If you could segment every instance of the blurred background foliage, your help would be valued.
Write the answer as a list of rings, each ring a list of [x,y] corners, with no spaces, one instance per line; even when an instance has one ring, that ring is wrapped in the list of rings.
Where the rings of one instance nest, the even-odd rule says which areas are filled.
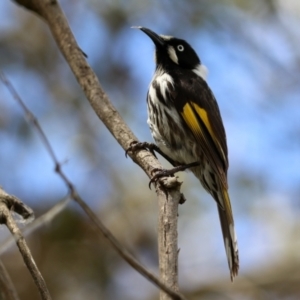
[[[230,163],[229,176],[230,191],[239,241],[241,265],[239,278],[231,285],[215,204],[192,175],[187,173],[180,174],[187,202],[180,207],[179,224],[179,273],[181,290],[191,299],[300,299],[300,200],[300,75],[300,3],[296,0],[143,1],[63,0],[61,4],[80,46],[88,56],[88,60],[113,103],[141,141],[152,141],[146,122],[145,94],[154,69],[152,43],[146,36],[130,27],[137,24],[148,27],[159,33],[177,36],[188,40],[197,51],[202,61],[210,71],[208,81],[219,103],[227,133]],[[49,30],[42,20],[10,1],[0,1],[0,67],[11,81],[25,102],[38,118],[66,172],[82,196],[122,243],[153,271],[157,272],[157,245],[156,239],[157,205],[154,191],[147,189],[148,178],[131,160],[125,158],[124,152],[93,112],[53,40]],[[28,237],[30,247],[55,299],[158,299],[157,290],[119,258],[104,239],[98,239],[88,220],[75,204],[71,204],[49,224]],[[0,83],[0,183],[6,191],[17,196],[34,209],[37,217],[46,211],[68,193],[66,187],[55,173],[53,164],[35,131],[24,118],[24,113]],[[1,255],[22,299],[40,299],[15,246]],[[1,241],[9,235],[3,228],[0,233]]]

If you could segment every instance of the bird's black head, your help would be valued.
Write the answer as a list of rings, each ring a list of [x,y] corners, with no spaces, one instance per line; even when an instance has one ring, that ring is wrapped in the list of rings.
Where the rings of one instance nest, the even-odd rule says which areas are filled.
[[[189,69],[193,70],[198,68],[201,64],[200,60],[198,56],[192,47],[184,40],[180,39],[170,36],[159,35],[155,33],[149,29],[142,27],[136,27],[145,33],[151,38],[155,45],[156,49],[156,62],[157,66],[164,66],[172,64],[175,64],[183,68]]]

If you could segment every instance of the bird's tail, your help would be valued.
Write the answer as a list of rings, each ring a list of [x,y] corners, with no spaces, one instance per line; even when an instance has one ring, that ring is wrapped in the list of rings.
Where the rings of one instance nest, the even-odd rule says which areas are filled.
[[[223,207],[218,206],[219,215],[223,236],[226,253],[231,277],[231,281],[233,281],[234,277],[237,276],[239,268],[239,256],[238,251],[237,238],[235,233],[233,216],[231,207],[230,200],[227,190],[223,189],[222,197],[222,201],[219,203],[223,203]]]

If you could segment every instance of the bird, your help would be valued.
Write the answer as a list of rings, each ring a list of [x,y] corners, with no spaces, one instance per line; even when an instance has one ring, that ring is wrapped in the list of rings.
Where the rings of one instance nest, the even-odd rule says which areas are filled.
[[[196,52],[186,40],[166,35],[160,35],[145,27],[137,26],[133,27],[140,30],[151,39],[155,47],[155,71],[148,90],[147,99],[148,124],[155,143],[152,147],[149,143],[141,143],[141,147],[147,147],[150,151],[154,150],[170,161],[174,168],[170,170],[162,170],[154,175],[149,184],[164,175],[171,175],[178,171],[188,169],[197,177],[204,188],[216,202],[222,231],[225,249],[230,273],[231,281],[238,275],[239,267],[239,256],[237,238],[235,231],[233,215],[228,189],[227,173],[229,165],[226,135],[219,108],[213,93],[207,83],[207,69],[201,62]],[[138,144],[135,148],[130,146],[130,150],[138,149]]]

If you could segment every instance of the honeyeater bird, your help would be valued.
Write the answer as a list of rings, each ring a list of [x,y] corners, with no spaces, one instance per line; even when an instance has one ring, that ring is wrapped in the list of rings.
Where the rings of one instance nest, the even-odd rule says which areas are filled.
[[[156,69],[148,90],[147,98],[148,118],[147,122],[150,128],[152,136],[156,144],[155,150],[159,152],[175,166],[174,171],[182,170],[189,167],[192,172],[200,181],[205,190],[213,197],[217,205],[228,263],[232,280],[238,274],[239,262],[237,239],[234,227],[234,220],[228,190],[227,176],[228,164],[228,154],[226,136],[219,108],[215,98],[206,81],[207,69],[202,64],[194,49],[184,40],[170,36],[159,35],[149,29],[135,26],[151,38],[155,46],[155,55]],[[171,172],[161,172],[162,175],[175,174]]]

